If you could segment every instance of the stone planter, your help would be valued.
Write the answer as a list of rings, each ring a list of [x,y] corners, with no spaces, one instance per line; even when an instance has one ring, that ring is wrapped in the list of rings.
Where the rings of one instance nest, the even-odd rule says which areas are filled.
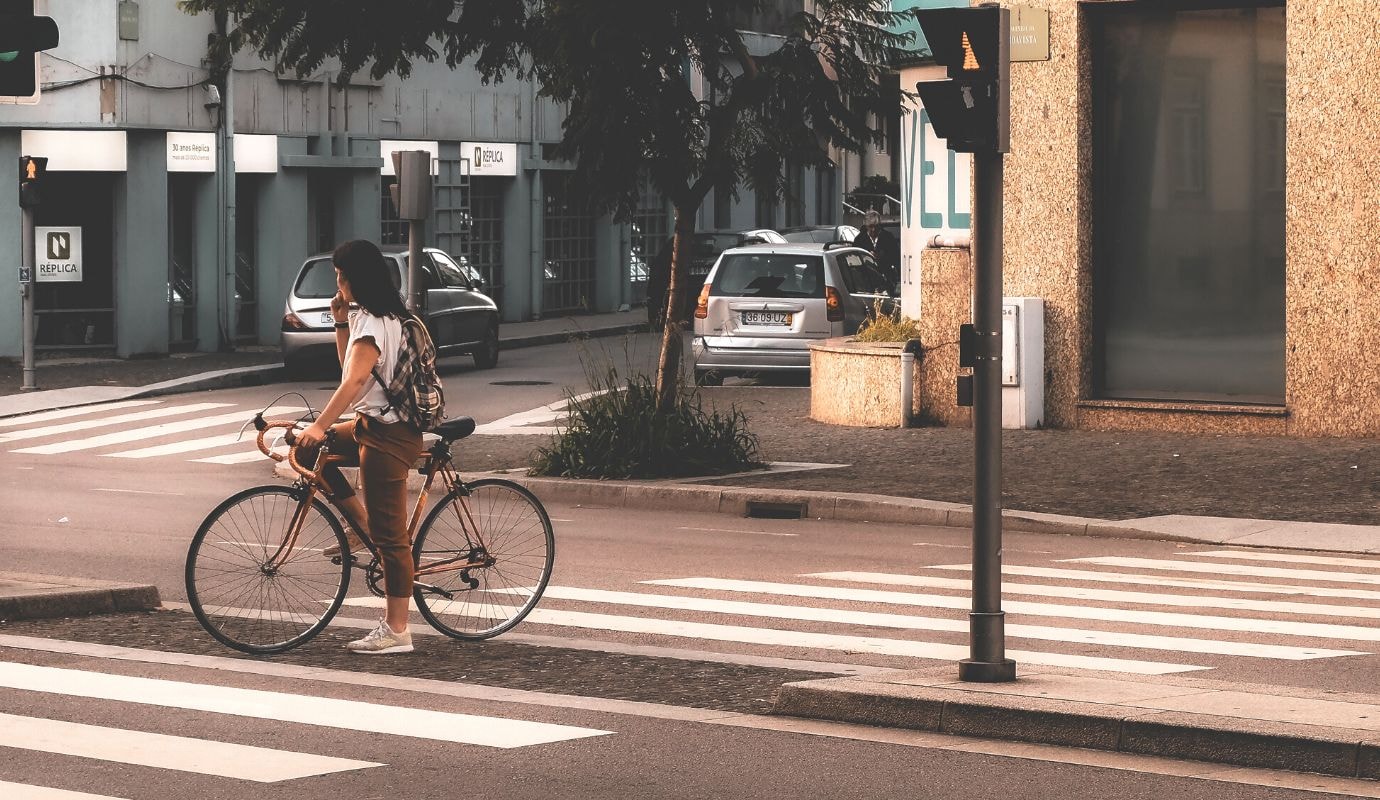
[[[849,338],[834,338],[811,343],[811,419],[831,424],[870,427],[901,427],[901,360],[904,344],[878,342],[858,343]],[[910,419],[918,419],[921,406],[920,364],[916,359],[910,402]]]

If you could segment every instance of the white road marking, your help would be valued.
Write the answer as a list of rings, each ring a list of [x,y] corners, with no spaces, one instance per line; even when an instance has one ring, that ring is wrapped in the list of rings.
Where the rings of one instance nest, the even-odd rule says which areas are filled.
[[[699,532],[719,532],[762,535],[785,537],[794,537],[800,535],[795,533],[788,533],[757,531],[734,529],[727,529],[696,527],[677,527],[676,530]]]
[[[1080,587],[1014,583],[1003,581],[1002,592],[1011,594],[1068,598],[1109,602],[1201,608],[1214,608],[1308,615],[1380,619],[1380,607],[1331,605],[1200,595],[1182,595],[1112,590]],[[859,572],[825,572],[801,576],[826,580],[885,585],[893,585],[965,591],[971,589],[971,580],[911,575]]]
[[[1087,563],[1107,566],[1231,575],[1283,578],[1296,580],[1380,585],[1380,574],[1372,574],[1265,567],[1232,564],[1183,562],[1142,558],[1120,557],[1089,557],[1063,560],[1074,563]]]
[[[1297,595],[1366,600],[1380,600],[1380,591],[1373,590],[1307,586],[1184,578],[1169,578],[1164,576],[1038,567],[1003,565],[1002,574],[1122,584],[1157,586],[1251,593]],[[929,566],[925,569],[960,571],[970,571],[970,566],[966,564]]]
[[[72,791],[48,787],[0,781],[0,796],[10,800],[123,800],[123,798]]]
[[[610,631],[690,638],[737,643],[839,651],[955,661],[970,657],[970,646],[822,633],[808,633],[785,630],[553,610],[537,608],[527,618],[527,623]],[[1148,675],[1157,675],[1208,669],[1202,666],[1007,649],[1009,656],[1023,663]]]
[[[54,420],[133,407],[153,405],[163,402],[158,400],[130,400],[103,404],[75,407],[0,419],[0,428],[21,426],[36,423],[50,422]]]
[[[41,427],[0,434],[0,443],[10,442],[69,433],[128,422],[137,422],[147,420],[194,413],[207,410],[234,406],[229,403],[196,403],[180,406],[168,407],[101,418]]]
[[[168,496],[184,496],[184,493],[146,490],[142,490],[118,488],[95,488],[94,491],[113,493],[121,493],[151,495]]]
[[[214,416],[199,417],[80,439],[63,441],[12,451],[18,453],[50,455],[97,448],[223,425],[246,422],[251,416],[247,409]],[[265,409],[265,415],[291,413],[305,410],[299,407],[282,406]]]
[[[1002,608],[1009,614],[1023,614],[1147,625],[1364,641],[1380,641],[1380,628],[1262,619],[1210,616],[1113,608],[1005,601]],[[832,587],[707,578],[644,581],[648,584],[712,590],[841,600],[968,610],[971,605],[969,598],[960,596],[934,595],[859,589],[852,587]]]
[[[525,721],[273,692],[10,663],[0,663],[0,686],[59,695],[95,698],[163,707],[194,710],[334,728],[502,748],[512,748],[603,735],[610,731]]]
[[[1209,552],[1187,552],[1179,554],[1185,556],[1219,558],[1252,561],[1266,561],[1337,566],[1348,566],[1374,570],[1380,570],[1380,559],[1366,559],[1284,553],[1246,552],[1242,551],[1213,551]]]
[[[254,450],[190,460],[197,463],[207,463],[229,465],[265,460],[267,458],[256,447]],[[271,448],[279,454],[286,454],[287,446]]]
[[[884,613],[723,600],[706,598],[634,593],[548,585],[543,598],[745,616],[915,630],[967,633],[970,621],[964,619],[945,619]],[[1010,637],[1108,646],[1290,660],[1302,660],[1366,654],[1362,652],[1136,634],[1132,633],[1011,624],[1004,628]]]
[[[570,403],[584,400],[605,393],[602,391],[581,394],[569,399],[563,399],[539,408],[506,416],[497,420],[477,426],[474,433],[480,435],[533,434],[553,434],[559,431],[558,427],[545,426],[541,423],[558,422],[567,416],[566,410]]]
[[[269,783],[380,766],[381,763],[339,758],[208,740],[98,726],[0,713],[0,746],[251,781]]]
[[[195,439],[179,441],[166,444],[108,454],[104,454],[105,457],[125,458],[137,459],[161,456],[254,442],[254,434],[252,430],[244,433],[236,432]]]

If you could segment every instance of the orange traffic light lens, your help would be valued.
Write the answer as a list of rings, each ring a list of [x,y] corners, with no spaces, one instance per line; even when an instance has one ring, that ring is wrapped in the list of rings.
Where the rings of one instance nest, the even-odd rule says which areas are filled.
[[[962,35],[962,45],[964,56],[962,69],[966,71],[977,71],[981,69],[969,39],[966,30]]]

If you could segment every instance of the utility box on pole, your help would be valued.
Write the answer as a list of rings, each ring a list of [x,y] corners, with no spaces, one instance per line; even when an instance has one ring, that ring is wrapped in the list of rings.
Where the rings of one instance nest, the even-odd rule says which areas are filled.
[[[407,305],[410,310],[420,315],[424,313],[425,295],[421,264],[421,241],[420,224],[430,217],[432,206],[431,154],[424,150],[393,151],[392,157],[396,182],[391,188],[392,198],[400,218],[408,220],[409,238],[409,260],[407,294]]]

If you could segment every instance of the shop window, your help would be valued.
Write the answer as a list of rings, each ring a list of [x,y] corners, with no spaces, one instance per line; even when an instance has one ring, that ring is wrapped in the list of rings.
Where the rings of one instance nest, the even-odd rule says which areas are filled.
[[[543,175],[544,195],[544,233],[542,275],[543,299],[541,313],[545,315],[557,312],[586,311],[593,308],[595,289],[594,262],[594,220],[582,198],[575,192],[569,174],[551,172]]]
[[[649,272],[652,262],[666,245],[671,233],[670,217],[665,199],[651,184],[650,180],[644,176],[640,184],[638,206],[632,220],[631,248],[628,269],[631,288],[631,297],[640,302],[646,297]]]
[[[1282,404],[1284,396],[1284,208],[1270,198],[1268,187],[1283,184],[1285,23],[1282,3],[1222,1],[1191,6],[1132,3],[1088,4],[1086,8],[1091,43],[1095,363],[1096,393],[1107,398]]]

